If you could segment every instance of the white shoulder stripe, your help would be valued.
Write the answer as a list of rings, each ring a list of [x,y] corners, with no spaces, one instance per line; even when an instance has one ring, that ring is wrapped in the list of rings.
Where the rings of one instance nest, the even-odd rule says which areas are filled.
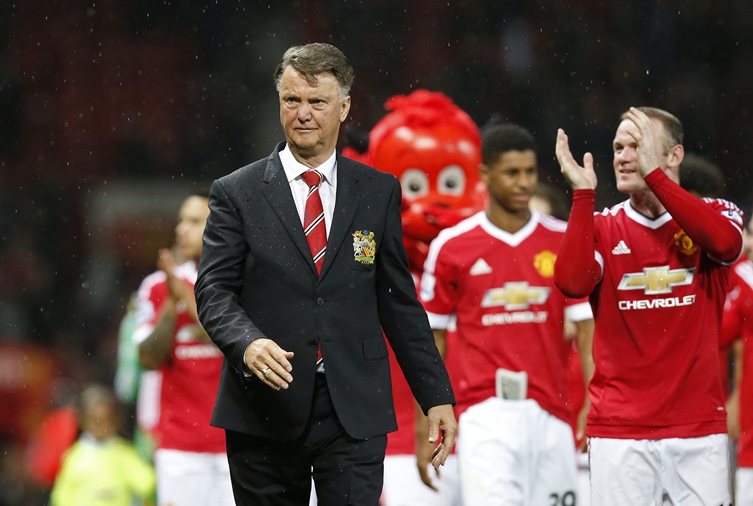
[[[453,238],[458,236],[480,225],[480,223],[485,211],[481,211],[453,226],[441,231],[435,239],[431,242],[428,254],[424,266],[424,270],[433,273],[436,265],[436,260],[439,252],[446,242]]]
[[[539,221],[541,225],[550,230],[560,232],[565,232],[567,226],[566,222],[547,214],[541,213],[539,215]]]

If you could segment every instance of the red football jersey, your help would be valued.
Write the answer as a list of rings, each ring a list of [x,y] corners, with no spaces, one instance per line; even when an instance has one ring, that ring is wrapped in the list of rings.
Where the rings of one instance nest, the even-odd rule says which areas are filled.
[[[640,439],[654,439],[674,437],[695,437],[726,432],[726,417],[719,363],[718,332],[727,286],[729,267],[713,260],[678,226],[668,212],[651,220],[634,209],[628,200],[594,215],[595,249],[596,259],[602,268],[601,279],[591,296],[596,325],[593,350],[596,369],[588,392],[593,404],[588,419],[588,436]],[[740,228],[742,215],[735,205],[720,199],[705,199],[706,203]]]
[[[742,377],[739,384],[735,387],[739,389],[739,398],[740,433],[737,449],[738,453],[737,462],[739,467],[753,467],[753,262],[743,258],[733,266],[730,276],[730,290],[724,309],[720,337],[720,341],[729,341],[739,337],[743,337]]]
[[[442,231],[431,245],[421,285],[420,298],[428,314],[432,328],[446,328],[454,314],[456,321],[458,338],[457,346],[460,374],[457,396],[459,414],[471,406],[496,395],[496,372],[499,367],[513,371],[526,371],[528,375],[528,398],[535,399],[544,410],[569,423],[572,407],[568,393],[567,368],[567,350],[570,344],[564,340],[563,318],[566,314],[573,322],[592,318],[590,307],[584,300],[568,300],[553,283],[554,264],[566,223],[534,211],[528,223],[515,234],[507,233],[491,223],[483,211],[454,226]]]
[[[159,423],[159,448],[198,452],[225,453],[225,439],[223,430],[210,426],[210,420],[218,388],[223,356],[220,350],[208,338],[198,322],[190,317],[179,304],[171,356],[162,366],[161,415]],[[161,270],[145,278],[138,291],[137,301],[135,341],[139,344],[152,332],[162,306],[168,295],[166,276]],[[193,287],[197,276],[196,264],[188,262],[175,268],[175,274]]]

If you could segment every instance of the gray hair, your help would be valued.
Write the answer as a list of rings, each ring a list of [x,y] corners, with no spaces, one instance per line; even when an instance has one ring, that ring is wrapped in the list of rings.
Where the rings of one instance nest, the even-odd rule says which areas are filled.
[[[273,75],[276,88],[279,93],[282,75],[289,65],[301,73],[308,82],[313,85],[317,84],[317,75],[326,72],[332,73],[340,85],[340,100],[344,100],[349,94],[354,77],[354,73],[345,56],[338,48],[326,43],[312,43],[310,44],[290,47],[284,54],[277,66]]]

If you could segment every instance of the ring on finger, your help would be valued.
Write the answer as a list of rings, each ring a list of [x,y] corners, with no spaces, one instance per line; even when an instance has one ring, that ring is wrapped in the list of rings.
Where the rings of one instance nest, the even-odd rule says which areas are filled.
[[[262,376],[266,378],[267,374],[270,369],[268,366],[267,368],[266,368],[262,370],[261,371]]]

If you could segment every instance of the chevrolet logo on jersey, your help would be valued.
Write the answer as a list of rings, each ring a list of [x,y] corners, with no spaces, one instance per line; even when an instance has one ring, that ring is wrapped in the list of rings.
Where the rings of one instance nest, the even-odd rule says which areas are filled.
[[[645,294],[648,295],[671,293],[674,286],[682,286],[691,284],[693,280],[695,268],[687,269],[679,269],[669,270],[669,266],[660,266],[662,267],[644,268],[642,273],[629,273],[624,275],[618,287],[621,290],[636,290],[643,289]]]
[[[532,304],[541,304],[545,303],[550,292],[550,288],[544,287],[532,287],[526,282],[508,282],[501,288],[496,288],[488,290],[485,294],[481,304],[482,307],[491,307],[504,306],[506,310],[516,310],[527,309]]]

